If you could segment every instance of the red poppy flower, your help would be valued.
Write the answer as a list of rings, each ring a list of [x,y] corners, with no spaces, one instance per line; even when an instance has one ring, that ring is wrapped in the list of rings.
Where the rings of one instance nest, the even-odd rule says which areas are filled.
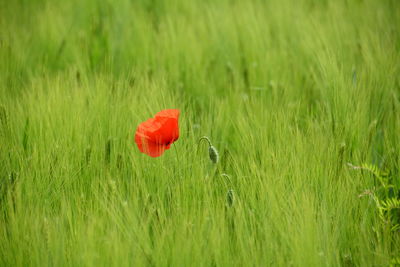
[[[135,141],[140,151],[152,157],[158,157],[162,155],[165,150],[169,149],[171,144],[176,141],[179,137],[179,131],[178,120],[180,112],[176,109],[166,109],[168,110],[163,110],[157,113],[154,118],[151,118],[146,121],[141,123],[138,127],[136,131],[135,137]]]

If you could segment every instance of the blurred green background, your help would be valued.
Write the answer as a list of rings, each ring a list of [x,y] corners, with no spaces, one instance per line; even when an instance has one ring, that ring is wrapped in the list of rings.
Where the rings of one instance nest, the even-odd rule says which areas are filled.
[[[395,265],[400,249],[399,231],[391,228],[399,223],[395,207],[389,221],[388,212],[380,214],[373,196],[398,200],[400,152],[400,3],[396,0],[268,0],[183,1],[179,0],[75,0],[63,1],[41,0],[0,0],[0,265],[5,266],[377,266]],[[165,108],[180,108],[180,139],[161,157],[156,159],[140,154],[133,140],[137,125]],[[198,138],[208,135],[221,155],[217,165],[210,163],[205,144],[197,145]],[[390,190],[381,187],[379,170],[385,171]],[[228,189],[234,191],[234,205],[227,200]],[[367,169],[349,168],[347,162]],[[368,168],[378,171],[371,175]]]

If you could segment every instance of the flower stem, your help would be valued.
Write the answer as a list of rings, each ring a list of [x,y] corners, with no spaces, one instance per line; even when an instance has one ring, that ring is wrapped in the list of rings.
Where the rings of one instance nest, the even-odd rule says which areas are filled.
[[[204,136],[200,138],[198,142],[198,145],[200,145],[200,143],[202,140],[206,140],[208,143],[210,148],[212,145],[212,144],[210,140],[207,136]]]

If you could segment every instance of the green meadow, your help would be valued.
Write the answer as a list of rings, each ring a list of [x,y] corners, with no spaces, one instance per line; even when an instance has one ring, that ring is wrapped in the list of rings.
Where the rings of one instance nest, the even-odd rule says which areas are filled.
[[[400,2],[396,0],[129,0],[0,0],[0,266],[400,266]],[[162,109],[180,109],[180,137],[161,157],[153,158],[139,152],[134,140],[136,127]],[[207,142],[198,140],[207,135],[219,153],[219,162],[213,163],[209,158]]]

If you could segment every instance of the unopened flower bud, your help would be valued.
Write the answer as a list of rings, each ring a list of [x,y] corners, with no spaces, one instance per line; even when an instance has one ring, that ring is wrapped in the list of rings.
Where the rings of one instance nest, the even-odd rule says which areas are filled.
[[[212,146],[209,146],[209,156],[211,161],[215,164],[218,162],[219,158],[219,154],[217,150],[214,146],[210,145]]]

